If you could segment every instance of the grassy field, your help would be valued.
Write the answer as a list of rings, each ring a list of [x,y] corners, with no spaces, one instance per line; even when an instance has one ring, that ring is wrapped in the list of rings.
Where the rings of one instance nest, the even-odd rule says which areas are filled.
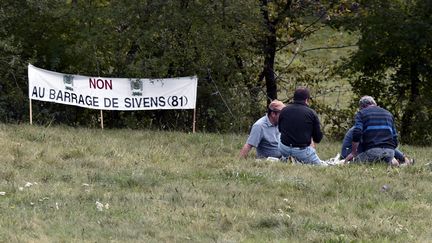
[[[0,162],[2,166],[0,175],[0,242],[233,242],[336,242],[359,241],[386,242],[432,242],[430,226],[432,210],[432,195],[430,191],[432,179],[431,148],[401,146],[403,151],[416,158],[416,164],[412,167],[400,168],[388,168],[383,165],[350,165],[334,167],[316,167],[265,161],[240,160],[236,157],[247,135],[192,134],[156,131],[79,129],[67,127],[47,127],[0,124]],[[322,159],[333,157],[338,151],[340,144],[325,141],[316,148]]]

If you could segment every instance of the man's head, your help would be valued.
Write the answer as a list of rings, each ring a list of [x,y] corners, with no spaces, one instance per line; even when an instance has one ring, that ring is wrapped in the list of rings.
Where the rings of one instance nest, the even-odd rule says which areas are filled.
[[[310,98],[310,92],[308,88],[304,87],[299,87],[295,90],[294,95],[294,101],[305,101]]]
[[[369,96],[363,96],[359,101],[359,105],[360,109],[363,109],[373,105],[375,106],[377,105],[373,97]]]
[[[269,104],[268,109],[268,116],[272,124],[277,125],[278,119],[279,119],[279,115],[281,111],[285,106],[286,105],[282,102],[276,99]]]

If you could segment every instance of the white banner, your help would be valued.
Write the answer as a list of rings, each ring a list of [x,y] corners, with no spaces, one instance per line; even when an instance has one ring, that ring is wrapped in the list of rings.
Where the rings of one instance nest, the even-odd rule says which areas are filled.
[[[29,98],[35,100],[45,101],[77,106],[94,109],[109,110],[145,110],[168,109],[194,109],[196,105],[197,81],[197,76],[177,78],[155,79],[133,78],[115,78],[91,77],[59,73],[41,69],[29,64],[28,68],[29,88]]]

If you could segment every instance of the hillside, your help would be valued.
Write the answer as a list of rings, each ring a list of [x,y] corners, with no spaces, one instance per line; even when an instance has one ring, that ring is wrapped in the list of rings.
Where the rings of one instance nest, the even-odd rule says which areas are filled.
[[[353,165],[323,168],[265,161],[241,160],[236,158],[246,136],[196,133],[192,134],[138,130],[109,130],[0,124],[0,148],[2,169],[0,173],[0,242],[68,242],[72,241],[99,242],[211,242],[272,242],[276,241],[291,242],[317,241],[324,242],[368,241],[383,242],[426,242],[431,240],[430,229],[431,202],[430,183],[432,149],[428,148],[404,146],[403,151],[416,158],[416,166],[405,168],[388,168],[383,165]],[[316,148],[321,158],[331,158],[338,152],[340,144],[325,141]]]

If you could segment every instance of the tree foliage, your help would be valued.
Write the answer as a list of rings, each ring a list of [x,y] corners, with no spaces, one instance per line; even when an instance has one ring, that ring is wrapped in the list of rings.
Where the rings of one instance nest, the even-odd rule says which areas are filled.
[[[232,107],[231,115],[220,98],[234,97],[226,103],[239,104],[242,97],[236,95],[243,86],[245,80],[249,80],[253,74],[250,63],[244,61],[242,71],[237,69],[238,59],[247,60],[254,60],[260,55],[253,44],[259,35],[260,27],[258,5],[252,1],[185,1],[148,1],[144,0],[126,1],[51,1],[21,0],[15,1],[5,0],[0,3],[1,47],[1,107],[0,114],[3,121],[13,120],[22,121],[28,118],[27,105],[26,67],[28,63],[50,70],[66,73],[121,77],[165,77],[199,75],[198,119],[202,127],[213,131],[224,130],[233,118],[232,114],[241,112],[242,106]],[[154,126],[160,128],[190,128],[192,114],[182,111],[123,112],[106,112],[105,120],[108,126],[123,127],[137,127]],[[91,124],[98,126],[97,116],[99,112],[73,107],[67,107],[41,102],[33,102],[35,121],[52,122],[65,122],[72,125]]]
[[[217,0],[163,0],[153,1],[143,0],[121,1],[97,0],[93,1],[73,0],[68,1],[52,0],[5,0],[0,2],[0,121],[22,122],[28,120],[27,75],[27,63],[53,71],[91,76],[160,78],[195,75],[199,77],[198,87],[197,118],[199,129],[207,131],[233,131],[246,130],[255,119],[263,114],[268,101],[277,97],[283,87],[301,84],[314,85],[317,81],[306,72],[304,67],[294,67],[276,56],[297,56],[296,45],[322,27],[335,4],[326,1],[304,0],[241,0],[235,1]],[[192,115],[190,111],[176,111],[157,110],[128,112],[116,111],[104,111],[105,127],[123,127],[136,128],[151,127],[159,129],[179,129],[190,130]],[[51,103],[34,101],[32,105],[34,121],[42,124],[61,123],[72,125],[99,126],[99,111]],[[281,79],[289,74],[290,80]]]
[[[432,10],[432,1],[428,0],[399,1],[387,0],[378,0],[370,1],[366,0],[358,2],[355,8],[359,11],[354,11],[349,18],[335,20],[336,26],[342,26],[350,30],[358,30],[361,36],[358,43],[359,49],[345,66],[345,73],[351,74],[351,84],[357,97],[364,95],[372,95],[377,99],[378,103],[393,112],[399,125],[401,135],[404,142],[428,143],[432,142],[432,126],[429,121],[432,113],[432,75],[432,18],[430,14]]]

